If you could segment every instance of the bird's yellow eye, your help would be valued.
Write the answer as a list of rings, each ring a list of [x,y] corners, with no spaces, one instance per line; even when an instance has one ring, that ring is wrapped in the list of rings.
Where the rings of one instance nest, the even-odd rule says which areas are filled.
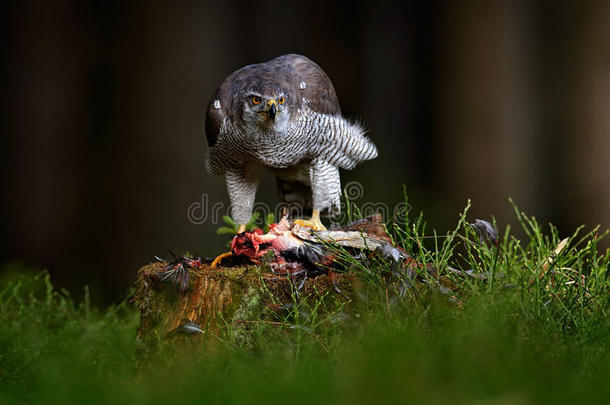
[[[285,100],[284,97],[280,97],[278,100],[279,105],[280,104],[283,104]]]
[[[261,102],[261,98],[257,96],[254,96],[252,99],[252,103],[256,105],[260,103]]]

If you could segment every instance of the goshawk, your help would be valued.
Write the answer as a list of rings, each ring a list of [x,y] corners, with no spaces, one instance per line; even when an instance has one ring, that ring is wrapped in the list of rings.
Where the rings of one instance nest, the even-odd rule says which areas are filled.
[[[208,169],[212,174],[225,174],[231,205],[231,215],[243,232],[251,216],[260,172],[264,168],[270,168],[277,179],[278,189],[283,202],[300,204],[305,212],[308,208],[312,213],[311,221],[314,228],[323,229],[319,216],[322,211],[338,212],[341,192],[339,168],[351,169],[359,163],[377,157],[377,148],[364,134],[363,127],[342,117],[335,89],[326,74],[316,63],[301,55],[287,54],[264,63],[248,65],[232,73],[221,83],[209,105],[206,118],[206,131],[209,149]]]

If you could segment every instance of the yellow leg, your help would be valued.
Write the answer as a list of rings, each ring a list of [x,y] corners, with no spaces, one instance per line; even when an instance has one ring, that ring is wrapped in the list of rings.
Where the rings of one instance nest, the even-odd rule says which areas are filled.
[[[222,260],[223,259],[232,255],[232,252],[226,252],[217,256],[213,261],[210,266],[210,267],[214,268],[218,266]],[[246,229],[246,225],[244,224],[240,224],[237,233],[243,233]]]
[[[322,224],[319,211],[315,210],[313,210],[311,219],[309,220],[302,220],[298,219],[293,222],[296,224],[302,226],[311,228],[315,230],[326,230],[325,226]]]
[[[217,256],[213,261],[210,266],[210,267],[214,268],[218,266],[218,265],[222,260],[223,259],[232,255],[232,252],[226,252]]]
[[[313,210],[312,214],[311,221],[314,225],[314,229],[319,230],[326,230],[325,226],[322,224],[319,211],[315,210]]]

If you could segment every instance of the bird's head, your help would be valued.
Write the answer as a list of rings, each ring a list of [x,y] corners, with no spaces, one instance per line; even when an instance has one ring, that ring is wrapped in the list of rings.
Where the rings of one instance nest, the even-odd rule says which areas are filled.
[[[244,123],[257,126],[265,132],[272,130],[277,131],[282,131],[288,122],[290,117],[290,100],[287,94],[281,90],[266,92],[251,90],[246,92],[242,98],[243,107],[242,112],[242,119]]]

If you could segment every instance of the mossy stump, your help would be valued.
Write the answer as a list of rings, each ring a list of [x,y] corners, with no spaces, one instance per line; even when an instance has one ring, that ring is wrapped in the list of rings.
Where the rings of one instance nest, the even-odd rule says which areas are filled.
[[[199,267],[189,269],[190,285],[186,291],[180,291],[177,285],[170,282],[161,283],[156,275],[163,271],[164,263],[153,263],[140,268],[137,278],[135,298],[140,314],[140,322],[137,333],[140,356],[153,352],[164,342],[174,341],[183,341],[191,347],[208,346],[219,339],[210,339],[210,337],[226,336],[225,332],[230,329],[231,337],[237,344],[247,344],[249,339],[248,325],[259,321],[265,322],[274,308],[299,300],[315,300],[328,293],[333,294],[341,303],[351,302],[353,279],[345,274],[333,274],[334,284],[326,274],[306,280],[299,292],[299,299],[295,297],[296,286],[300,281],[272,274],[257,266],[229,267],[219,267],[213,268],[206,264]],[[190,322],[196,324],[200,330],[190,333],[181,327]]]

